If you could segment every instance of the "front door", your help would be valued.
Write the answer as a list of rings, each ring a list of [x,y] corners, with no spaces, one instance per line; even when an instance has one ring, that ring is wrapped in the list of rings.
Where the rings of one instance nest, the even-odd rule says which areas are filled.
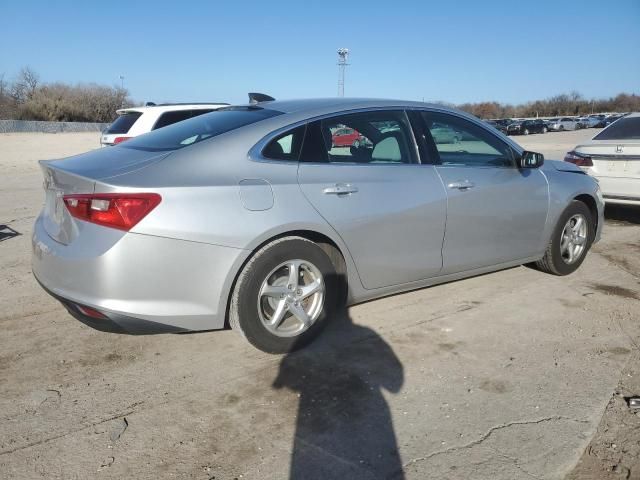
[[[342,238],[349,250],[365,288],[370,289],[406,283],[437,275],[443,266],[441,252],[445,226],[446,194],[434,165],[421,165],[418,161],[416,146],[406,114],[402,111],[374,111],[336,116],[309,124],[300,157],[298,178],[301,189],[308,200]],[[351,128],[359,133],[358,145],[332,146],[332,133],[342,128]]]
[[[541,254],[542,234],[545,226],[549,202],[547,180],[539,169],[520,169],[516,168],[513,149],[495,134],[484,128],[457,115],[435,112],[424,112],[423,116],[427,129],[447,127],[457,132],[459,140],[454,143],[439,142],[435,136],[426,135],[430,148],[438,158],[437,170],[446,189],[448,200],[447,222],[443,253],[443,274],[452,273],[504,263]]]

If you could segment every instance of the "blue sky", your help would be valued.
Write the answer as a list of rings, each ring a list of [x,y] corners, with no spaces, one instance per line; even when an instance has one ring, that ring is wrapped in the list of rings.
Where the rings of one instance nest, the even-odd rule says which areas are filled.
[[[303,0],[250,2],[236,1],[106,1],[0,1],[0,72],[10,79],[26,64],[38,71],[43,81],[88,82],[117,85],[121,74],[132,97],[140,101],[210,101],[245,102],[248,90],[268,93],[278,98],[337,96],[337,47],[347,47],[352,51],[346,77],[346,95],[458,102],[492,100],[517,103],[575,90],[588,97],[607,97],[622,91],[640,93],[640,0],[422,1],[307,2]]]

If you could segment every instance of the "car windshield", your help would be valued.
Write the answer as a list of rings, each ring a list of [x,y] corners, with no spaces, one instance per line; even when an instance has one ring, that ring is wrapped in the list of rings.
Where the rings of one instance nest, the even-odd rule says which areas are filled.
[[[161,151],[176,150],[256,122],[282,114],[282,112],[250,106],[252,107],[228,107],[173,124],[132,139],[120,145],[121,147],[149,151]]]
[[[594,140],[640,140],[640,117],[628,117],[617,120],[607,128],[594,137]]]

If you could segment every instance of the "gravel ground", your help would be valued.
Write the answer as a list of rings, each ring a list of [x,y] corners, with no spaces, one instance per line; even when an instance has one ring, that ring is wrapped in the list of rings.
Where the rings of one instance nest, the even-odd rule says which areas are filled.
[[[196,479],[379,478],[382,467],[394,478],[638,478],[639,418],[626,408],[624,397],[640,393],[638,345],[640,341],[640,220],[636,209],[610,209],[604,235],[575,275],[559,278],[521,267],[361,304],[338,316],[319,341],[303,352],[279,357],[266,355],[251,348],[233,331],[220,331],[183,335],[129,336],[96,332],[74,320],[36,285],[30,271],[30,230],[42,202],[41,177],[36,160],[66,156],[99,146],[96,134],[0,134],[0,225],[4,225],[0,256],[0,478],[192,478]],[[594,131],[517,137],[525,147],[556,159]]]

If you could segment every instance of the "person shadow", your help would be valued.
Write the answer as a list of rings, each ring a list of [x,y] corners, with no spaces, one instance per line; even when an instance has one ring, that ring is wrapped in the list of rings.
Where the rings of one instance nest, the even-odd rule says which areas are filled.
[[[300,351],[290,353],[282,358],[277,376],[271,385],[275,389],[288,389],[298,393],[299,399],[289,476],[289,480],[340,479],[404,479],[401,461],[389,406],[383,395],[383,390],[398,394],[404,382],[404,373],[402,364],[388,343],[372,329],[354,324],[345,307],[334,316],[317,340]]]

